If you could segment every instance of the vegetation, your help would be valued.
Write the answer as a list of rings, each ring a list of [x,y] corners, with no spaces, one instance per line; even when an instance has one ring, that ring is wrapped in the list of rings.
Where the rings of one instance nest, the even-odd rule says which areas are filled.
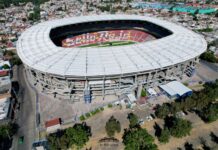
[[[100,43],[95,43],[87,45],[80,46],[80,48],[93,47],[108,47],[115,46],[119,46],[123,45],[121,46],[128,45],[136,43],[132,41],[114,41],[112,42],[106,42],[102,43],[98,44]]]
[[[114,136],[114,135],[117,131],[119,133],[121,130],[121,126],[119,121],[115,118],[113,117],[115,116],[111,116],[110,118],[106,123],[106,124],[105,128],[108,136],[110,137]]]
[[[108,104],[108,108],[112,108],[114,106],[112,104]]]
[[[16,54],[12,51],[8,51],[6,49],[3,53],[4,56],[14,56]]]
[[[86,118],[88,118],[92,115],[89,113],[87,113],[85,114]]]
[[[199,29],[196,31],[203,32],[212,32],[214,30],[211,28],[206,28],[204,29]]]
[[[18,3],[25,3],[30,2],[37,3],[41,4],[48,1],[49,0],[0,0],[0,8],[10,7],[11,4],[18,5],[20,4]]]
[[[165,102],[162,106],[158,105],[156,111],[155,110],[155,115],[159,118],[165,118],[168,114],[172,113],[170,111],[170,107],[172,107],[171,104],[166,103]]]
[[[123,137],[123,142],[125,146],[125,150],[157,150],[157,145],[154,144],[154,138],[149,134],[148,133],[146,129],[138,128],[131,128],[133,129],[125,130]]]
[[[11,66],[17,65],[21,65],[22,63],[21,59],[17,56],[16,56],[12,57],[12,59],[10,61],[10,63],[13,65]]]
[[[33,12],[29,14],[28,19],[29,20],[36,21],[40,20],[40,7],[41,6],[38,5],[34,6]]]
[[[181,119],[183,118],[171,117],[166,117],[165,120],[165,124],[166,128],[168,128],[170,132],[171,135],[175,137],[179,138],[189,135],[192,128],[191,122],[187,120]]]
[[[137,126],[139,121],[137,116],[135,114],[131,113],[129,115],[128,113],[128,118],[130,123],[129,126],[131,128],[136,127]]]
[[[65,129],[67,130],[62,130],[55,133],[51,134],[47,137],[50,147],[51,150],[63,149],[67,149],[71,147],[80,149],[88,142],[89,138],[91,135],[91,131],[90,127],[89,127],[84,123],[82,124],[76,124],[72,127]]]
[[[218,39],[213,40],[212,42],[208,43],[207,48],[210,48],[208,47],[213,46],[218,47]]]
[[[10,60],[9,60],[12,66],[14,65],[18,65],[22,64],[22,62],[18,56],[16,55],[17,54],[12,51],[6,51],[6,49],[3,53],[3,54],[5,57],[9,57]]]
[[[9,65],[7,64],[5,64],[1,67],[4,69],[10,69]]]
[[[218,103],[212,104],[212,103],[207,106],[208,107],[203,108],[201,112],[199,113],[201,118],[206,122],[212,122],[217,120],[218,118]]]
[[[84,115],[81,115],[80,118],[81,121],[84,121],[86,119]]]
[[[218,59],[217,59],[212,51],[207,51],[202,54],[200,56],[201,59],[209,62],[216,63],[218,62]]]
[[[210,134],[211,140],[217,144],[218,144],[218,136],[216,135],[212,132]]]
[[[2,150],[6,149],[10,149],[12,142],[12,137],[15,133],[16,135],[16,133],[18,129],[18,125],[16,124],[7,124],[5,125],[1,125],[0,128],[0,149]]]
[[[175,117],[176,116],[169,116],[171,117],[166,117],[164,120],[165,122],[163,130],[156,122],[154,126],[155,132],[155,134],[160,142],[163,143],[168,143],[171,135],[172,136],[179,138],[189,135],[192,128],[191,122],[190,121]]]
[[[194,150],[193,145],[194,144],[192,144],[188,142],[187,141],[184,145],[185,150]]]
[[[214,103],[218,97],[218,80],[217,80],[213,83],[205,83],[204,85],[204,89],[201,90],[193,93],[192,96],[188,97],[185,99],[172,103],[164,103],[162,106],[158,105],[155,111],[156,116],[159,118],[164,118],[169,115],[173,115],[182,110],[191,110],[200,111],[204,108],[208,108],[207,107],[210,103]],[[213,109],[214,107],[210,108]]]
[[[147,95],[145,90],[146,89],[142,88],[141,93],[141,97],[145,97]]]
[[[82,115],[80,116],[80,120],[83,121],[86,119],[87,119],[92,116],[95,115],[100,112],[104,110],[104,108],[102,107],[100,108],[98,108],[94,110],[89,113],[89,112],[84,115]]]
[[[158,135],[158,140],[162,143],[168,143],[170,138],[170,132],[168,128],[163,128],[165,129],[162,129],[159,136]]]
[[[146,129],[142,129],[138,124],[138,118],[135,114],[131,113],[126,117],[128,118],[130,123],[129,125],[129,129],[125,129],[125,131],[122,138],[123,138],[123,142],[125,146],[125,150],[157,150],[157,145],[154,144],[154,138],[148,133]]]

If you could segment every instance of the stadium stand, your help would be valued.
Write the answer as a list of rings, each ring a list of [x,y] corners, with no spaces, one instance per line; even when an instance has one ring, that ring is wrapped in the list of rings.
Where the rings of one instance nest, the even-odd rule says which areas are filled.
[[[112,42],[115,41],[124,41],[143,42],[148,41],[154,39],[155,39],[155,37],[145,32],[137,30],[111,30],[109,31],[102,31],[90,33],[82,34],[83,35],[73,36],[68,38],[62,41],[62,46],[65,47],[75,47],[87,45],[98,43]]]

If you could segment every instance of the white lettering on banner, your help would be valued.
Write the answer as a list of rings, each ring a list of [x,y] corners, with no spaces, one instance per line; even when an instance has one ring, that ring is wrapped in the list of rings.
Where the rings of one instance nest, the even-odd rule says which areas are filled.
[[[97,43],[101,43],[113,41],[127,41],[142,42],[150,40],[155,39],[153,36],[143,31],[137,30],[110,30],[108,31],[102,31],[90,33],[86,33],[84,34],[71,37],[68,38],[62,41],[62,46],[65,47],[75,47],[79,46],[92,44]]]

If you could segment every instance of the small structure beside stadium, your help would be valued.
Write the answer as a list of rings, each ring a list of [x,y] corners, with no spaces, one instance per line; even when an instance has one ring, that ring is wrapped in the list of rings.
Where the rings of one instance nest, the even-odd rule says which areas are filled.
[[[164,85],[160,85],[159,87],[166,92],[168,96],[172,99],[178,99],[186,97],[192,95],[192,90],[181,83],[177,81],[174,81],[170,82]]]
[[[61,119],[60,118],[57,118],[53,119],[48,121],[47,120],[45,124],[46,130],[47,133],[51,133],[55,132],[59,129],[61,128]]]

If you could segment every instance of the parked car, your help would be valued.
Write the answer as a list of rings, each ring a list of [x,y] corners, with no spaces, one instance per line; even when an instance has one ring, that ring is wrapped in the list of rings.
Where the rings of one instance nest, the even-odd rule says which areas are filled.
[[[24,140],[24,136],[21,136],[21,138],[20,136],[18,140],[19,144],[23,144]]]

